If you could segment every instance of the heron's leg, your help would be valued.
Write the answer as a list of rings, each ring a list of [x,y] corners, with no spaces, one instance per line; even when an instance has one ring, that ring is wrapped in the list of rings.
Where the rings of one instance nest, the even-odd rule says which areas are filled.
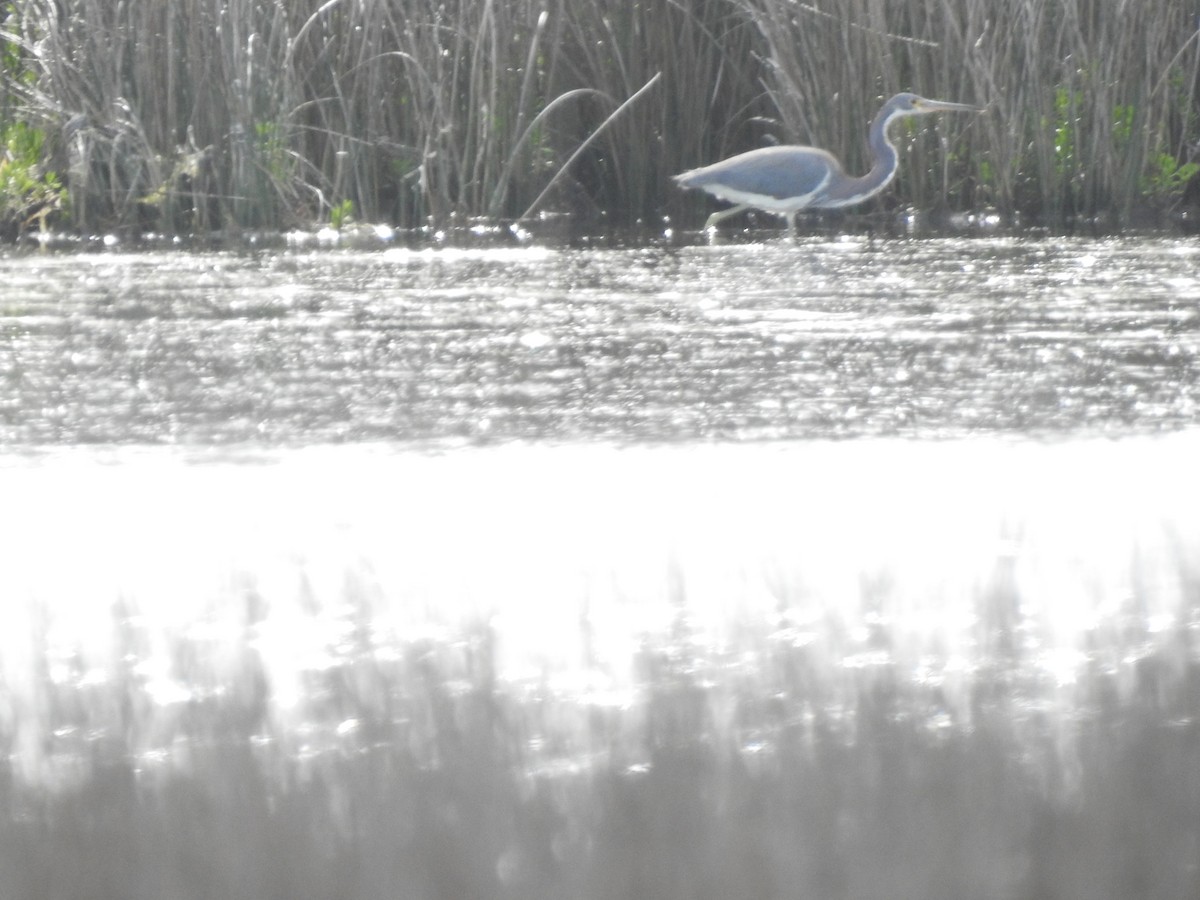
[[[709,216],[704,227],[705,231],[710,230],[715,228],[717,224],[725,219],[741,213],[750,209],[750,205],[738,205],[733,207],[715,212]]]

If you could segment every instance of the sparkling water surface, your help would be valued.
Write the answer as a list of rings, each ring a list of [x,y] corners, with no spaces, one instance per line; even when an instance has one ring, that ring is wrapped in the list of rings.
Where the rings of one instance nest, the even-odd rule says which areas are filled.
[[[884,240],[855,237],[732,245],[566,250],[539,247],[303,253],[28,256],[4,260],[5,297],[0,308],[5,394],[0,412],[0,441],[6,444],[312,442],[483,439],[659,441],[900,435],[930,437],[980,433],[1159,430],[1191,425],[1196,415],[1200,329],[1199,245],[1187,240]]]
[[[0,895],[8,898],[528,897],[1192,898],[1200,894],[1200,457],[1200,243],[1177,238],[900,240],[826,236],[623,248],[512,247],[187,253],[24,254],[0,257],[0,607]]]

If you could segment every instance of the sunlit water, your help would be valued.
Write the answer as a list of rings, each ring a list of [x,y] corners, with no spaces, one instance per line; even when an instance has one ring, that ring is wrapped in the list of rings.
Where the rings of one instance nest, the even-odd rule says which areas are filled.
[[[0,258],[0,862],[2,898],[650,897],[1193,898],[1200,895],[1200,247],[1188,240],[879,240],[825,237],[711,245],[232,253],[29,255]]]
[[[609,439],[618,441],[952,435],[981,433],[1159,430],[1193,424],[1200,395],[1200,246],[1193,241],[849,240],[561,252],[540,248],[248,254],[168,254],[29,257],[4,262],[0,325],[4,351],[0,438],[5,444],[312,442],[378,440]]]

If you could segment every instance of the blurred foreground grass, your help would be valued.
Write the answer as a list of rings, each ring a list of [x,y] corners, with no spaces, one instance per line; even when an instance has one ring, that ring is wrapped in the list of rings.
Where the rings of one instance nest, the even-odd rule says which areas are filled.
[[[668,633],[648,637],[636,656],[634,687],[622,692],[556,684],[552,675],[507,681],[497,672],[495,632],[485,624],[406,641],[382,639],[352,590],[330,634],[330,658],[307,671],[295,698],[274,696],[254,643],[262,611],[247,593],[243,638],[219,648],[198,632],[169,648],[172,674],[188,691],[169,697],[145,674],[151,636],[130,609],[114,609],[112,661],[102,676],[49,656],[31,685],[0,685],[0,893],[11,900],[185,898],[756,898],[1193,898],[1200,895],[1200,591],[1190,586],[1172,622],[1148,623],[1134,602],[1112,626],[1099,630],[1069,677],[1053,677],[1036,658],[1039,638],[1001,581],[978,597],[977,659],[909,658],[886,619],[866,617],[860,632],[782,611],[775,623],[746,623],[719,646],[699,639],[683,612]]]

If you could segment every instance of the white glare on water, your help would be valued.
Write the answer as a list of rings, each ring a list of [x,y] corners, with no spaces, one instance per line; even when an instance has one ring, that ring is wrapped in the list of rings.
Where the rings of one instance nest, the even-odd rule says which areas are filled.
[[[114,450],[102,456],[69,451],[6,464],[0,473],[6,508],[0,540],[7,557],[0,579],[6,610],[4,677],[11,690],[31,689],[39,656],[49,652],[59,678],[113,677],[116,608],[135,618],[150,644],[137,664],[150,699],[166,705],[235,677],[247,645],[261,658],[279,718],[302,702],[308,674],[338,663],[349,650],[337,644],[355,603],[369,608],[376,646],[461,633],[476,623],[493,633],[499,678],[627,695],[637,687],[636,659],[646,641],[663,642],[684,622],[691,639],[710,649],[735,648],[745,631],[798,628],[825,644],[851,668],[874,646],[890,665],[974,668],[989,663],[979,632],[988,594],[1007,591],[1016,609],[995,611],[1030,642],[1024,664],[1067,686],[1129,604],[1159,631],[1183,609],[1177,583],[1193,560],[1190,516],[1200,496],[1188,462],[1200,448],[1194,433],[1168,438],[1046,444],[980,440],[931,444],[903,441],[642,448],[512,446],[431,454],[348,447],[271,453],[250,461],[203,460],[167,450]],[[172,669],[180,642],[196,643],[202,679]],[[250,595],[262,612],[246,613]]]

